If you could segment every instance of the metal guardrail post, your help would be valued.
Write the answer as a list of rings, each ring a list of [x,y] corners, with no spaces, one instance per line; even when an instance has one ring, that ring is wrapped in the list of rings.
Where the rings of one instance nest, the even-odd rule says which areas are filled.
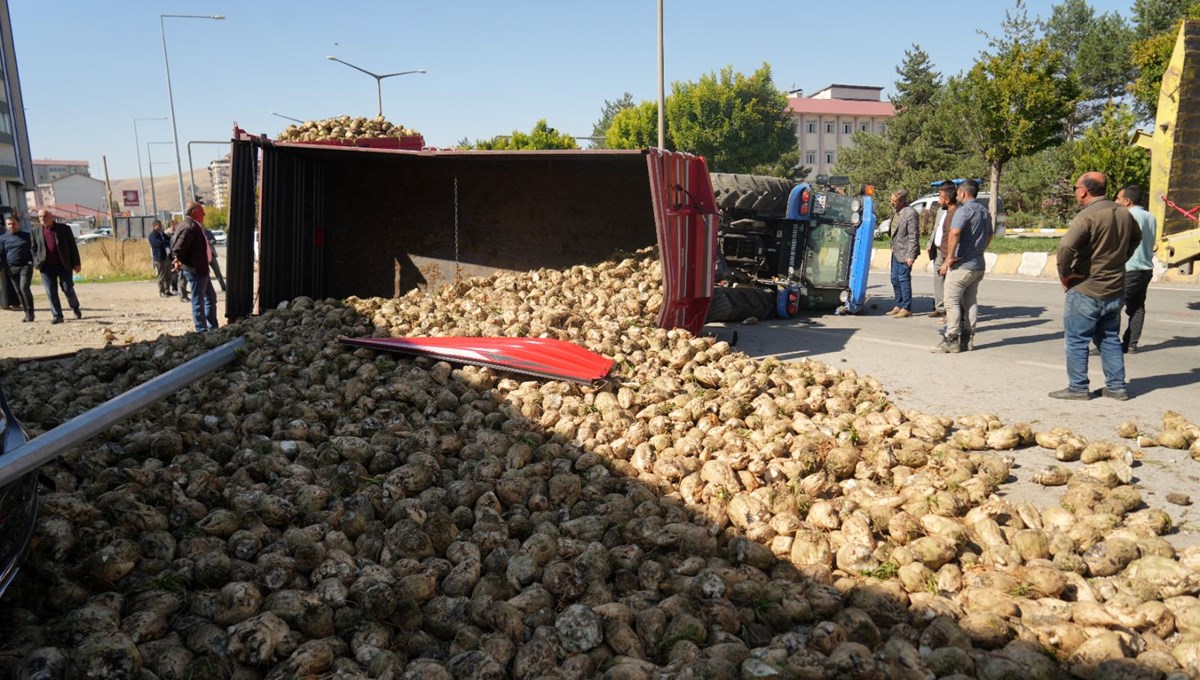
[[[179,389],[234,361],[236,351],[245,345],[244,338],[236,338],[99,405],[10,451],[0,457],[0,486],[6,485],[58,457],[64,451],[85,441],[116,423],[145,409]]]

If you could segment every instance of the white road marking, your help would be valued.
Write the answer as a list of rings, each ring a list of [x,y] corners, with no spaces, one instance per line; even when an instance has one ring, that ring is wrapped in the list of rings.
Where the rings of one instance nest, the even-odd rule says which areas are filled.
[[[1192,321],[1177,320],[1167,319],[1162,319],[1163,322],[1168,323],[1187,325],[1200,326],[1200,322]]]

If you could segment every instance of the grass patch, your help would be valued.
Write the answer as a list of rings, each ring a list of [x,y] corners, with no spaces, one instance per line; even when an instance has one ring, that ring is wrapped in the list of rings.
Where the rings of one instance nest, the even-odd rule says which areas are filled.
[[[995,253],[1021,253],[1025,252],[1048,253],[1056,252],[1059,242],[1059,237],[1016,237],[1014,238],[1002,238],[993,240],[988,250]]]
[[[81,265],[80,278],[75,283],[143,281],[156,279],[156,273],[153,267],[149,243],[145,240],[131,240],[115,241],[108,238],[79,245]],[[33,283],[41,283],[40,275],[34,271]]]

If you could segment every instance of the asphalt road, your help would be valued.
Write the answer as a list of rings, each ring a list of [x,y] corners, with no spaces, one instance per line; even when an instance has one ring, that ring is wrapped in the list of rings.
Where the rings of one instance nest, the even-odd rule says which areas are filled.
[[[857,316],[816,315],[795,320],[709,327],[727,337],[731,328],[739,333],[738,349],[757,357],[773,356],[783,360],[813,359],[877,378],[900,407],[955,417],[979,413],[994,413],[1006,422],[1030,421],[1036,432],[1064,425],[1092,440],[1117,439],[1116,427],[1125,420],[1134,420],[1143,430],[1158,431],[1164,411],[1173,410],[1200,424],[1200,286],[1152,285],[1147,299],[1147,317],[1138,353],[1125,357],[1130,400],[1123,403],[1100,397],[1086,402],[1054,400],[1046,394],[1067,385],[1062,334],[1063,291],[1057,281],[996,277],[985,278],[980,289],[980,315],[974,351],[960,354],[932,354],[941,322],[923,315],[932,309],[932,276],[914,275],[915,310],[919,313],[908,319],[894,319],[883,314],[893,306],[887,275],[872,271],[867,313]],[[1181,528],[1174,540],[1179,544],[1200,544],[1200,463],[1181,451],[1150,446],[1134,472],[1148,504],[1168,510]],[[1054,500],[1060,493],[1027,481],[1042,466],[1056,463],[1051,452],[1036,448],[1016,451],[1018,482],[1006,490],[1014,499]],[[1165,504],[1167,492],[1188,493],[1197,505],[1182,507]],[[1089,366],[1093,390],[1104,386],[1098,357],[1092,357]]]

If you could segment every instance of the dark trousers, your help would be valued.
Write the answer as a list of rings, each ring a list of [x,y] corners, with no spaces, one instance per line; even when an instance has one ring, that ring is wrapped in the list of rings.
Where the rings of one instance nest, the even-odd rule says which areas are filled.
[[[78,314],[82,312],[74,288],[72,272],[62,265],[44,263],[41,267],[40,271],[45,291],[51,307],[52,317],[60,319],[64,316],[58,292],[60,285],[65,295],[70,308]]]
[[[28,320],[34,320],[34,307],[31,288],[32,273],[33,269],[32,264],[20,266],[8,265],[8,278],[15,290],[18,298]]]
[[[222,291],[226,291],[226,283],[219,264],[219,260],[215,253],[210,263],[210,275],[212,279],[217,281]]]
[[[1122,346],[1126,351],[1132,345],[1137,346],[1141,335],[1145,316],[1145,302],[1148,288],[1153,274],[1152,270],[1127,270],[1124,279],[1125,314],[1129,317],[1128,324],[1122,336]]]
[[[171,287],[172,272],[171,271],[172,263],[168,260],[154,260],[153,263],[156,273],[158,287],[160,294],[169,294]]]

